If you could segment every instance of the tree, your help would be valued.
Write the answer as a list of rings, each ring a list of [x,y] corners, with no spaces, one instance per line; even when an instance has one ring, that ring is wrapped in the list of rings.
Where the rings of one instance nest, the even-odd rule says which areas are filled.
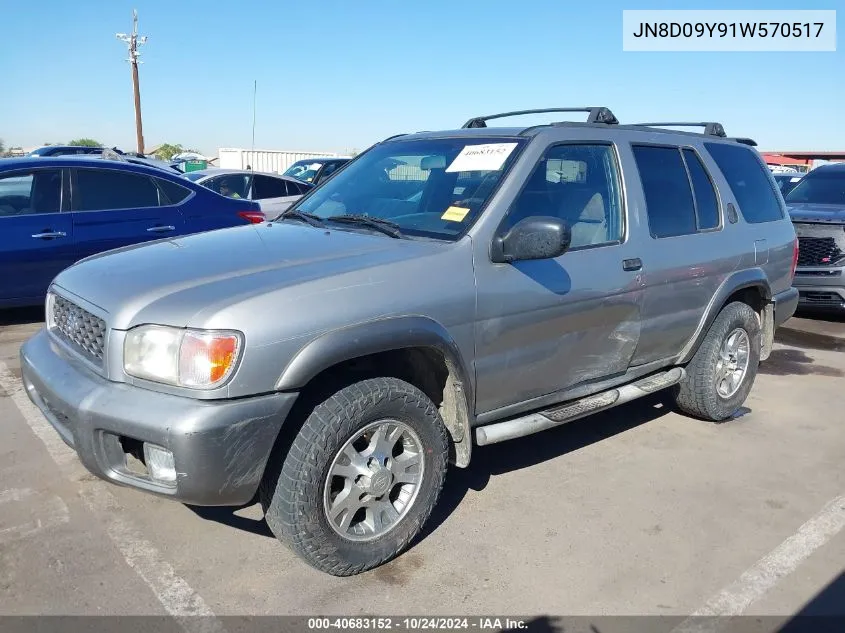
[[[102,144],[97,141],[93,139],[87,138],[80,138],[69,141],[68,145],[72,146],[93,147],[102,147]]]
[[[183,152],[189,152],[200,153],[196,150],[185,148],[180,144],[174,144],[164,143],[157,148],[153,153],[154,156],[164,160],[170,160],[174,156]]]

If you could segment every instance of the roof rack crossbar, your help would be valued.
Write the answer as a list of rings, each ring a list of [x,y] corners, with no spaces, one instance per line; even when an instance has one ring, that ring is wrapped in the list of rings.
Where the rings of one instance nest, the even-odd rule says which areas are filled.
[[[722,125],[717,122],[659,122],[657,123],[639,123],[633,125],[644,127],[703,127],[704,129],[703,134],[710,136],[726,137],[726,134]]]
[[[569,108],[552,108],[525,110],[502,113],[471,118],[461,128],[485,128],[487,120],[530,114],[537,114],[557,112],[584,112],[588,113],[587,123],[618,124],[618,121],[608,107],[571,107]]]

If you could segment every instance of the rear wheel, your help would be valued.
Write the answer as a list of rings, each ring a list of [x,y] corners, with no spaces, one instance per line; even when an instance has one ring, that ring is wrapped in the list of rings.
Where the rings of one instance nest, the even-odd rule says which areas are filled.
[[[711,326],[704,340],[686,368],[686,377],[676,388],[676,404],[682,411],[699,418],[711,421],[722,421],[731,417],[744,403],[754,383],[760,359],[761,343],[761,330],[758,317],[754,310],[745,303],[736,302],[726,305]]]
[[[261,499],[267,523],[278,538],[314,567],[331,574],[342,576],[356,574],[386,562],[400,553],[419,532],[437,501],[446,473],[449,446],[446,430],[433,402],[413,385],[394,378],[377,378],[359,382],[342,389],[318,405],[309,416],[282,462],[269,472],[261,488]]]

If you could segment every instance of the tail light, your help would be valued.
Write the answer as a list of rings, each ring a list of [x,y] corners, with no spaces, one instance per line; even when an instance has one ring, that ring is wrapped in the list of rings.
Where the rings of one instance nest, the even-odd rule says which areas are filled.
[[[799,241],[797,237],[795,238],[794,245],[793,258],[792,262],[791,271],[791,277],[794,278],[798,262],[799,256]]]
[[[256,224],[264,222],[266,218],[263,212],[259,211],[238,211],[238,216],[242,218],[248,222]]]

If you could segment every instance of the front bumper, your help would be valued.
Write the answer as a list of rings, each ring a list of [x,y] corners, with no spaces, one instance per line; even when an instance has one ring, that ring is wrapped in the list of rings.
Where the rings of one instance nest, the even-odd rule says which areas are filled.
[[[836,267],[798,267],[792,286],[800,292],[799,306],[803,308],[832,309],[845,309],[845,267],[840,266]]]
[[[73,448],[87,469],[103,479],[195,505],[239,505],[249,502],[254,496],[282,424],[298,394],[279,393],[233,400],[200,400],[170,395],[107,380],[95,374],[53,342],[46,331],[42,330],[23,345],[20,352],[22,379],[27,394],[67,444]],[[177,476],[175,484],[160,483],[130,467],[125,448],[143,442],[154,444],[173,452]]]

